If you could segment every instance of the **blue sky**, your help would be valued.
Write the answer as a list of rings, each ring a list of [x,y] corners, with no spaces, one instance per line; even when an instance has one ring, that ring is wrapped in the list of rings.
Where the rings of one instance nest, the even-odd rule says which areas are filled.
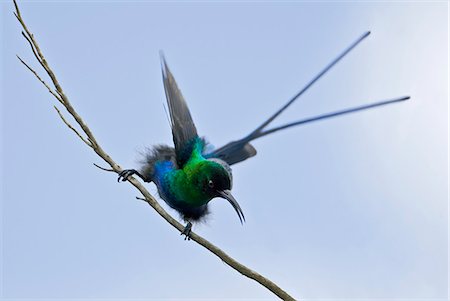
[[[412,96],[409,102],[307,125],[254,141],[259,155],[233,167],[235,196],[248,219],[242,227],[230,205],[219,199],[210,202],[212,214],[207,222],[193,229],[243,263],[271,279],[294,296],[308,299],[391,298],[447,298],[448,270],[448,4],[444,2],[114,2],[50,2],[30,1],[19,3],[23,15],[72,102],[106,150],[123,168],[137,167],[139,152],[155,143],[172,143],[169,125],[163,108],[164,98],[158,51],[162,50],[189,105],[198,130],[216,146],[244,136],[288,100],[324,66],[365,31],[372,30],[371,36],[295,103],[275,124],[403,95]],[[103,163],[62,124],[52,107],[54,99],[15,58],[16,53],[39,69],[12,13],[12,4],[2,0],[1,104],[2,224],[2,295],[6,298],[101,298],[274,299],[273,294],[238,273],[194,243],[185,241],[147,205],[135,199],[137,192],[127,183],[117,184],[115,175],[97,170],[91,163]]]

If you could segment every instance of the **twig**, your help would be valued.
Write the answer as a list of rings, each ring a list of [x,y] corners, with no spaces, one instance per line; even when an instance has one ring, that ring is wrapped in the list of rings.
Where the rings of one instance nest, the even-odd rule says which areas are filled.
[[[136,199],[141,200],[145,202],[146,202],[148,201],[144,198],[136,196]]]
[[[102,170],[118,172],[122,170],[118,164],[104,151],[98,143],[91,130],[72,106],[69,100],[63,91],[61,86],[52,70],[45,59],[33,35],[28,29],[22,18],[19,8],[15,0],[13,0],[16,12],[15,15],[22,26],[24,31],[23,35],[30,44],[33,52],[36,58],[42,66],[52,81],[58,96],[52,93],[63,105],[67,111],[74,119],[86,135],[87,139],[82,136],[74,127],[70,125],[59,110],[55,107],[59,115],[65,124],[85,143],[89,146],[107,163],[112,167],[108,169],[93,164]],[[217,256],[228,265],[240,273],[256,281],[268,289],[280,298],[284,300],[295,300],[291,296],[273,282],[235,260],[220,249],[208,241],[195,233],[191,233],[191,239]],[[156,200],[139,181],[132,177],[127,180],[140,191],[144,198],[137,198],[147,202],[158,214],[179,231],[183,232],[184,226],[181,224],[165,211]],[[30,71],[35,74],[42,84],[51,91],[50,87],[26,64],[19,58]]]
[[[86,144],[90,147],[92,147],[92,143],[87,140],[71,125],[65,118],[60,111],[55,105],[54,107],[55,109],[62,120],[72,131],[74,131],[77,136]]]
[[[36,50],[31,40],[24,31],[22,31],[22,35],[28,42],[30,46],[35,57],[42,66],[42,62],[39,57],[37,53],[36,54]],[[43,67],[45,68],[44,65]],[[17,18],[17,15],[16,16]]]
[[[95,163],[93,163],[93,165],[102,170],[110,172],[114,172],[116,171],[112,169],[108,169],[100,166]]]
[[[48,90],[62,105],[63,103],[63,102],[59,95],[54,92],[50,87],[37,73],[34,69],[33,69],[17,55],[16,54],[17,58],[22,62],[20,63],[24,64],[37,78]]]

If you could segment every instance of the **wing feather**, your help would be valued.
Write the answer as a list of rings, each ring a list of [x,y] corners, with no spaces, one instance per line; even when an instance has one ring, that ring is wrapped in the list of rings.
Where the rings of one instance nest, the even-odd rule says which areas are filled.
[[[175,150],[178,166],[183,167],[190,157],[195,143],[198,137],[197,131],[186,102],[183,97],[173,76],[167,65],[164,55],[161,52],[161,59],[163,80],[168,107]]]

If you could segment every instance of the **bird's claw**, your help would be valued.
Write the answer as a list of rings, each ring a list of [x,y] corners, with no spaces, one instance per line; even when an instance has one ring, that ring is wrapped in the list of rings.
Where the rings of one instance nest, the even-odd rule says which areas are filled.
[[[124,181],[128,180],[129,177],[135,174],[139,174],[138,173],[135,169],[125,169],[127,170],[122,170],[119,174],[119,175],[117,182]]]
[[[182,231],[180,235],[185,235],[184,241],[185,240],[189,240],[191,239],[191,235],[190,237],[192,230],[191,232],[192,227],[192,223],[190,222],[188,222],[183,231]]]

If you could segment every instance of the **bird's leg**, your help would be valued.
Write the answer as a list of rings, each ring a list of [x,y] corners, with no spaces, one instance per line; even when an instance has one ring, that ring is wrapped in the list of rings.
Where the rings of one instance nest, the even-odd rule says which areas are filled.
[[[192,223],[190,222],[188,222],[185,227],[183,231],[182,231],[180,235],[185,235],[184,241],[185,240],[190,240],[191,237],[189,236],[191,235]]]
[[[135,175],[139,176],[142,180],[146,181],[146,178],[136,170],[134,169],[127,169],[123,170],[119,173],[118,182],[123,181],[127,181],[130,176]]]

